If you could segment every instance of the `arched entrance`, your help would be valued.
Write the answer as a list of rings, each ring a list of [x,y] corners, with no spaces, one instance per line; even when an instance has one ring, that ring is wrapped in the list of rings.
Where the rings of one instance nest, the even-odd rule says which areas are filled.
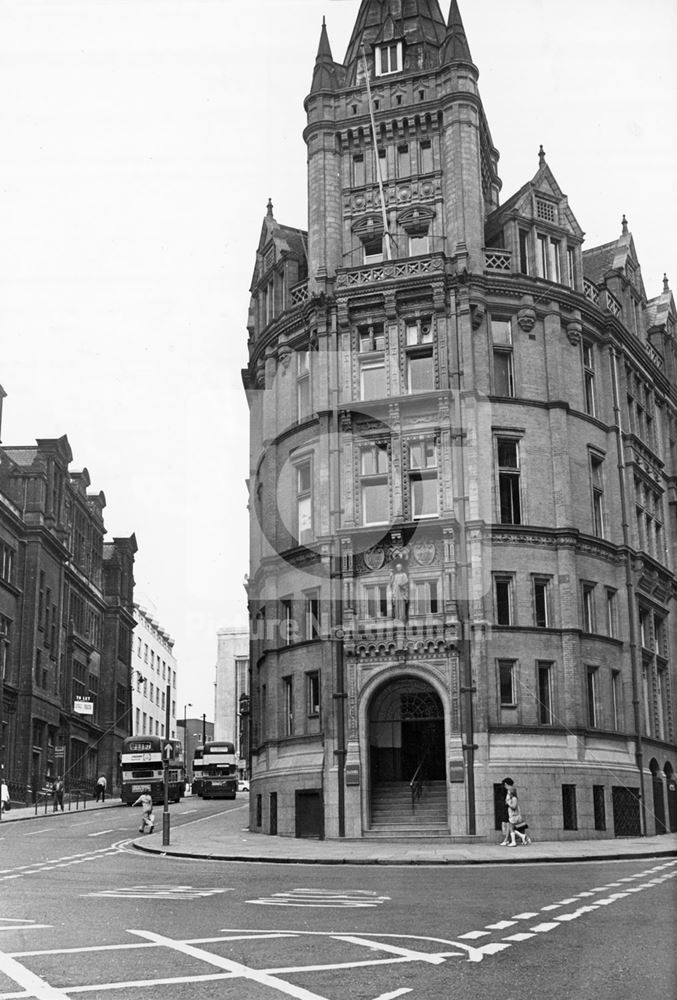
[[[432,685],[421,678],[409,675],[399,677],[380,686],[371,698],[367,713],[370,787],[369,820],[370,828],[396,836],[424,835],[429,836],[447,835],[448,827],[444,710],[441,698]]]
[[[649,766],[652,777],[653,803],[653,809],[655,825],[655,833],[658,835],[666,833],[664,794],[664,789],[663,782],[658,763],[655,759],[652,759]]]

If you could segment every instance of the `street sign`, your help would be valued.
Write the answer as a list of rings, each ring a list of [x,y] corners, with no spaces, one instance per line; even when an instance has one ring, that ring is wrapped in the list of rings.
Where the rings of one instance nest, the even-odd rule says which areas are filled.
[[[76,697],[73,707],[73,711],[77,714],[88,715],[93,715],[94,711],[94,706],[90,697]]]
[[[64,759],[65,755],[65,746],[56,746],[54,752],[56,760]]]

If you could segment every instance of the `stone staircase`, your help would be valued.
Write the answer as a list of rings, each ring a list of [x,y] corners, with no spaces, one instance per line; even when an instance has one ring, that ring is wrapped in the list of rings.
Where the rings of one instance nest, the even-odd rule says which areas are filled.
[[[409,782],[381,782],[372,788],[371,828],[364,833],[366,837],[394,838],[449,837],[447,813],[447,790],[445,781],[426,781],[423,786],[422,794],[412,811],[411,792]]]

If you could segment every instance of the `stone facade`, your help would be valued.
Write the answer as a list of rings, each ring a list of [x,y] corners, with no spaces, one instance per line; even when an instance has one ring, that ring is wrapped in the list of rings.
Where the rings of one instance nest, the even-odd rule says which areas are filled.
[[[214,689],[215,705],[214,740],[234,742],[238,761],[238,772],[241,778],[248,777],[247,731],[243,720],[248,719],[249,675],[249,632],[247,628],[230,627],[217,630],[217,654]]]
[[[167,692],[169,688],[169,728],[168,737],[174,739],[179,737],[177,726],[183,719],[177,720],[177,663],[173,653],[174,640],[164,627],[159,623],[150,610],[136,602],[134,606],[135,629],[132,661],[133,667],[132,682],[132,735],[158,735],[164,737],[166,732],[167,706]]]
[[[677,624],[677,364],[675,304],[666,279],[659,295],[647,297],[628,224],[605,246],[583,250],[583,232],[541,149],[535,176],[502,204],[494,149],[477,87],[477,76],[456,2],[445,23],[436,0],[405,5],[363,1],[344,63],[334,62],[323,25],[307,110],[309,221],[307,234],[276,223],[270,202],[256,256],[249,321],[249,364],[243,376],[250,407],[251,828],[297,836],[360,837],[378,833],[377,806],[386,786],[444,786],[446,836],[493,838],[500,827],[500,782],[506,774],[515,778],[534,832],[541,839],[659,833],[677,827],[675,719]],[[412,835],[393,822],[388,834]]]

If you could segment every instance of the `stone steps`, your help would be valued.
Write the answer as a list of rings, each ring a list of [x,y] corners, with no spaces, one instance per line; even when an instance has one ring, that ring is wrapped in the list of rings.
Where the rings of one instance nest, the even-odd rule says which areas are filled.
[[[447,814],[447,794],[445,782],[426,782],[421,795],[412,810],[411,790],[408,782],[395,782],[381,783],[375,786],[372,795],[371,820],[371,834],[384,836],[389,835],[400,837],[423,835],[427,837],[448,835]]]

